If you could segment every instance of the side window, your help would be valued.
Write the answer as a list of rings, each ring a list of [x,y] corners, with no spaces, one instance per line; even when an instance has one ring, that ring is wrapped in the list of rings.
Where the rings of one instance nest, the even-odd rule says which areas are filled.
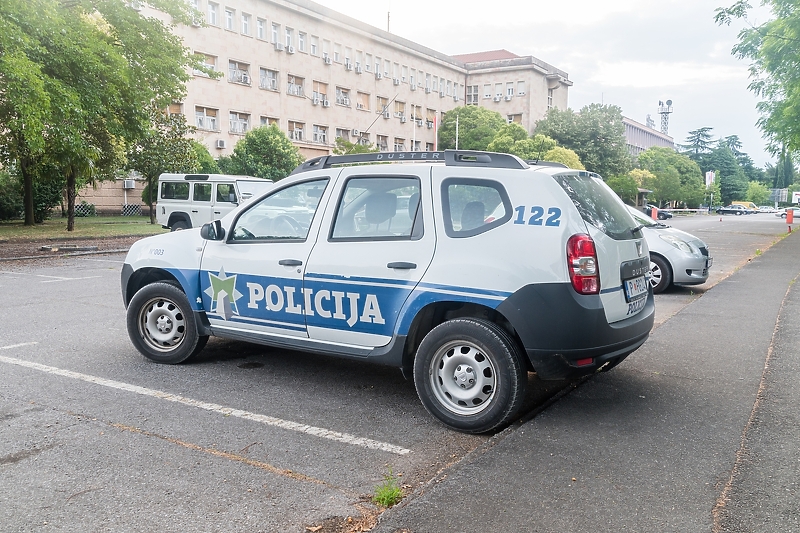
[[[193,197],[193,201],[200,202],[210,202],[211,198],[211,183],[195,183],[194,186]]]
[[[216,202],[226,202],[235,203],[238,201],[236,196],[234,184],[223,184],[221,183],[216,185]]]
[[[162,182],[160,199],[181,200],[189,200],[189,183],[185,182]]]
[[[421,236],[422,229],[419,203],[420,180],[415,177],[366,177],[348,179],[338,206],[334,225],[331,232],[331,240],[377,239],[382,240],[406,240]]]
[[[490,180],[459,178],[451,178],[444,180],[442,186],[443,210],[446,235],[456,238],[473,236],[484,232],[503,224],[511,218],[511,203],[505,190],[500,183]]]
[[[283,188],[268,196],[252,206],[237,219],[233,228],[231,242],[244,242],[256,240],[291,240],[302,241],[306,239],[315,213],[328,182],[327,178],[299,183]]]

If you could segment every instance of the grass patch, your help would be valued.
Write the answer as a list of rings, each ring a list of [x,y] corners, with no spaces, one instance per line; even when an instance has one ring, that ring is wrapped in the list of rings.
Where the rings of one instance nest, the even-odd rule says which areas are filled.
[[[396,504],[402,499],[403,495],[402,489],[398,486],[397,478],[393,474],[390,467],[388,474],[384,476],[384,481],[375,488],[373,499],[374,502],[386,508],[390,507]]]
[[[762,250],[758,249],[756,249],[755,254],[755,256],[759,256],[763,254]]]
[[[130,236],[145,236],[167,232],[158,224],[150,224],[149,217],[143,216],[132,216],[128,217],[116,216],[101,216],[97,217],[76,217],[73,232],[66,231],[67,223],[67,218],[54,218],[33,226],[24,226],[23,221],[16,221],[0,222],[0,241],[4,240],[13,241],[38,240],[57,238],[65,239],[76,238],[96,238]]]

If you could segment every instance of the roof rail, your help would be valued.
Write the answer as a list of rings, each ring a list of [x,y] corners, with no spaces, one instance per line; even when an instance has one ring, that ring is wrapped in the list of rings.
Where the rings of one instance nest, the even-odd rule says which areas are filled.
[[[549,167],[570,168],[566,164],[559,162],[548,161],[538,160],[525,160],[526,163],[532,166],[545,166]]]
[[[481,167],[520,169],[528,168],[527,164],[516,156],[508,154],[478,151],[458,150],[444,150],[446,151],[428,152],[419,151],[409,152],[377,152],[343,155],[327,155],[311,159],[298,166],[291,174],[295,174],[313,170],[330,168],[337,165],[343,165],[357,163],[415,162],[443,162],[448,166]]]

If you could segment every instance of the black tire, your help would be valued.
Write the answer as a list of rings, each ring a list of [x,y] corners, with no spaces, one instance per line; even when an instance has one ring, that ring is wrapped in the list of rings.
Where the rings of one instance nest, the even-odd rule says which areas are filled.
[[[182,220],[180,220],[175,222],[170,226],[170,230],[173,231],[179,231],[183,230],[191,228],[190,227],[190,225],[186,222]]]
[[[130,339],[139,352],[152,361],[165,364],[178,364],[197,354],[205,345],[209,338],[199,336],[190,304],[184,293],[174,285],[162,282],[157,282],[145,286],[136,293],[129,304],[127,312],[127,327]]]
[[[737,210],[736,213],[737,216],[741,216],[743,214],[741,210]]]
[[[658,294],[663,292],[671,286],[673,277],[670,265],[664,259],[659,256],[650,254],[650,270],[651,276],[650,281],[654,294]]]
[[[527,371],[517,345],[503,329],[488,321],[471,318],[459,318],[442,323],[427,334],[420,344],[414,363],[414,381],[418,395],[426,410],[449,427],[466,433],[484,433],[499,429],[511,422],[523,403],[527,384]]]

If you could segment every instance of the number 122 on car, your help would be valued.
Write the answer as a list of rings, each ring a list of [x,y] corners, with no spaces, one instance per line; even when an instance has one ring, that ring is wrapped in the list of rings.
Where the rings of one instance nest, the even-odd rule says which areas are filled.
[[[541,206],[531,206],[529,212],[527,206],[519,206],[514,209],[517,214],[513,224],[540,226],[545,226],[556,227],[560,225],[560,220],[562,213],[561,209],[557,207],[550,207],[546,209],[547,216],[545,219],[545,208]]]

